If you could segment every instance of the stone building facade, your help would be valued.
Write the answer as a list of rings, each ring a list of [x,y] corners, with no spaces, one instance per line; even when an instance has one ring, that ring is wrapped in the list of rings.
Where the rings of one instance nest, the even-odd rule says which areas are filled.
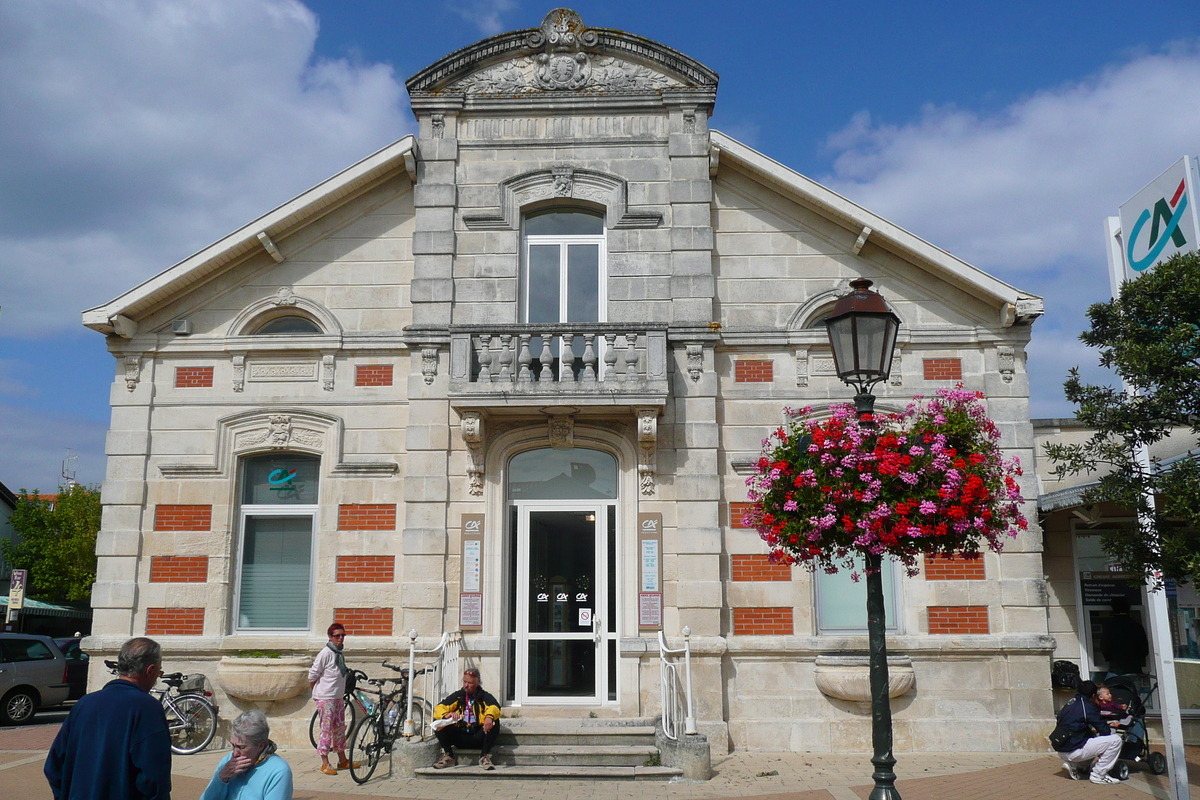
[[[587,27],[572,11],[555,9],[540,26],[492,37],[448,56],[407,81],[418,130],[84,317],[116,358],[91,648],[108,653],[132,633],[161,638],[174,666],[214,674],[219,657],[248,649],[314,654],[333,619],[347,624],[354,657],[364,663],[401,652],[414,629],[423,644],[456,630],[503,704],[538,713],[647,717],[658,713],[658,631],[676,645],[685,626],[691,631],[698,723],[716,750],[870,750],[868,706],[855,695],[867,646],[860,586],[767,563],[764,544],[742,522],[749,465],[787,406],[827,407],[851,394],[835,377],[822,319],[853,278],[871,278],[903,322],[892,376],[878,400],[887,410],[956,382],[984,391],[1008,454],[1032,461],[1025,348],[1042,300],[1005,284],[710,127],[718,75],[680,52],[628,33]],[[1032,530],[980,562],[928,561],[915,579],[889,572],[894,617],[889,646],[905,691],[893,701],[898,750],[1042,750],[1051,707],[1046,597],[1038,531]],[[303,695],[268,707],[280,732],[308,725]]]

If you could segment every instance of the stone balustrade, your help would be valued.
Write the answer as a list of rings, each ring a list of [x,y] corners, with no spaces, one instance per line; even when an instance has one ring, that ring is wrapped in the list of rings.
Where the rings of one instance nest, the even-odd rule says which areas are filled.
[[[664,400],[667,392],[666,325],[623,323],[575,323],[455,326],[451,328],[450,396],[477,398],[490,395],[507,398],[525,398],[532,402],[566,398],[589,405],[598,398],[607,403],[624,399],[635,400],[654,396]]]

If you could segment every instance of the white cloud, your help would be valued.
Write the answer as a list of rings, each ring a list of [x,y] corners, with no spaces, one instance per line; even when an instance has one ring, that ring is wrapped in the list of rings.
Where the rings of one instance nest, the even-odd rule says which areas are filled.
[[[510,30],[511,26],[503,21],[502,16],[508,12],[515,10],[517,6],[516,0],[469,0],[465,2],[456,2],[452,0],[446,4],[449,9],[465,21],[473,25],[485,36],[490,36]]]
[[[159,0],[44,0],[38,3],[0,3],[0,141],[0,303],[5,307],[0,332],[34,336],[79,326],[79,311],[108,300],[408,132],[402,104],[403,89],[388,65],[313,59],[318,20],[297,0]]]
[[[1200,47],[1191,43],[1116,65],[1087,80],[1042,91],[988,117],[951,107],[926,107],[917,120],[901,125],[875,125],[865,110],[826,142],[836,156],[832,174],[821,181],[862,205],[1009,282],[1046,298],[1046,317],[1035,324],[1030,364],[1035,415],[1068,416],[1073,409],[1060,397],[1066,366],[1083,365],[1094,379],[1105,379],[1091,368],[1097,356],[1071,343],[1088,324],[1082,313],[1088,304],[1106,299],[1109,291],[1103,232],[1103,218],[1115,214],[1119,205],[1182,155],[1200,152]]]

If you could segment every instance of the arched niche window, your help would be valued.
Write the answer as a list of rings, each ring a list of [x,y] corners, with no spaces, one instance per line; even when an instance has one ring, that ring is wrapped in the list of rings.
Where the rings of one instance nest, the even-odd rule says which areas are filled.
[[[607,322],[606,246],[603,215],[582,208],[554,208],[526,214],[523,222],[522,254],[521,310],[523,322],[553,324]],[[557,371],[561,337],[556,337],[551,346]],[[540,338],[530,343],[535,356],[541,349]],[[582,353],[582,336],[573,343],[576,354]]]
[[[241,473],[241,493],[238,523],[238,558],[234,625],[236,630],[275,631],[310,630],[314,528],[317,509],[320,462],[318,457],[285,452],[243,458]]]
[[[323,334],[322,329],[312,320],[305,316],[293,314],[275,317],[263,323],[253,330],[253,335],[286,335]]]

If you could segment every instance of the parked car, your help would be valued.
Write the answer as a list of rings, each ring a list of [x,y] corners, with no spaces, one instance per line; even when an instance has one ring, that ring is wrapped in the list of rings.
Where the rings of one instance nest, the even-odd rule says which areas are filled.
[[[77,637],[55,638],[54,641],[66,659],[68,671],[68,682],[70,686],[69,700],[76,700],[82,697],[87,691],[89,657],[87,653],[81,650],[80,645],[81,639]]]
[[[69,697],[68,666],[66,659],[50,637],[30,634],[0,633],[0,724],[12,725],[27,723],[38,709],[62,704]]]

